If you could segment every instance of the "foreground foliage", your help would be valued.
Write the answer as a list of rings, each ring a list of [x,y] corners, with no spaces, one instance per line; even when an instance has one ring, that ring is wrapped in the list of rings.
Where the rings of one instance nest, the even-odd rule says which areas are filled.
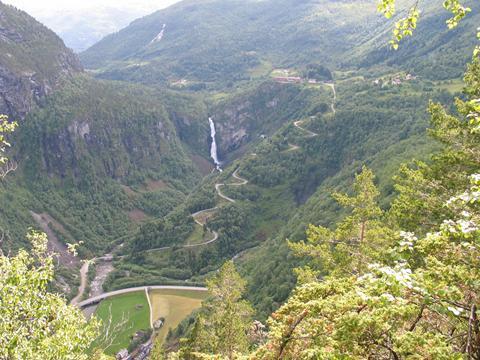
[[[394,49],[398,49],[399,42],[406,37],[412,35],[417,26],[418,21],[420,17],[421,11],[419,7],[419,1],[416,1],[410,8],[407,15],[396,22],[393,32],[393,37],[390,43]],[[443,7],[452,14],[452,17],[447,20],[446,23],[449,29],[455,28],[466,15],[471,12],[471,7],[464,6],[464,2],[460,0],[447,0],[443,2]],[[396,12],[397,0],[380,0],[378,6],[378,10],[388,18],[391,18]],[[478,50],[474,53],[477,54]]]
[[[208,281],[209,298],[204,302],[191,331],[188,338],[182,340],[180,351],[169,355],[168,359],[199,359],[213,357],[235,358],[247,352],[249,348],[249,339],[247,335],[251,320],[252,308],[242,297],[245,290],[245,282],[236,271],[234,265],[231,261],[224,264],[215,277]],[[157,354],[153,359],[162,359],[163,355]]]
[[[8,160],[4,155],[6,148],[10,146],[5,137],[6,134],[13,132],[16,126],[16,123],[10,123],[5,115],[0,115],[0,165],[5,163]]]
[[[87,322],[79,309],[68,305],[62,296],[48,292],[47,286],[53,278],[54,272],[53,257],[47,254],[47,239],[45,234],[32,232],[27,236],[32,245],[31,253],[21,249],[15,257],[0,256],[0,359],[88,359],[86,351],[96,336],[98,325],[97,321],[93,319]]]
[[[480,95],[479,64],[478,59],[471,66],[465,79],[470,100],[466,101],[456,100],[460,119],[447,114],[440,105],[432,104],[430,110],[432,117],[432,135],[446,144],[446,149],[433,158],[432,166],[424,164],[418,169],[408,169],[408,176],[399,188],[401,194],[390,216],[402,222],[402,214],[409,215],[427,205],[426,221],[409,225],[419,233],[401,231],[395,224],[389,225],[400,234],[393,245],[375,248],[383,251],[383,258],[372,257],[366,271],[353,271],[342,276],[335,270],[330,276],[300,284],[285,305],[271,316],[268,342],[254,356],[258,358],[275,359],[313,358],[332,359],[347,357],[354,359],[415,359],[447,359],[480,358],[480,324],[478,319],[480,260],[480,201],[479,114],[478,99]],[[372,241],[383,241],[386,237],[380,232],[373,236]],[[313,236],[311,231],[309,240],[315,237],[325,244],[330,237]],[[357,189],[364,181],[366,171],[357,178]],[[371,192],[371,187],[359,187],[365,196]],[[357,253],[351,252],[345,256],[357,257]],[[353,241],[352,250],[359,247]],[[338,244],[327,244],[334,249]],[[355,233],[348,238],[357,239]]]

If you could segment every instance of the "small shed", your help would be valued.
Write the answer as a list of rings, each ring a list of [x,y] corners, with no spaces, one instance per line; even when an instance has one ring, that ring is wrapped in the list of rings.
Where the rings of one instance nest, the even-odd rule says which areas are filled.
[[[123,349],[121,350],[117,353],[115,358],[117,359],[115,360],[122,360],[128,358],[129,354],[128,350],[127,349]]]

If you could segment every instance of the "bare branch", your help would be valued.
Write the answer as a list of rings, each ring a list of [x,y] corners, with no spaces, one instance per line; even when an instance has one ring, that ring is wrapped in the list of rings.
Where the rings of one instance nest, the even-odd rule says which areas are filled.
[[[471,311],[469,319],[467,337],[466,350],[469,359],[472,359],[473,349],[474,347],[472,343],[473,327],[477,320],[476,310],[476,306],[474,303],[471,308]]]
[[[112,309],[112,303],[110,302],[108,310],[108,317],[106,321],[104,321],[104,325],[102,330],[102,334],[98,341],[103,350],[104,351],[113,346],[118,344],[114,342],[116,338],[116,334],[123,330],[129,321],[128,315],[124,311],[122,314],[121,320],[114,324],[113,322]]]
[[[10,161],[9,159],[4,165],[0,167],[0,179],[2,179],[6,177],[9,173],[14,171],[17,169],[18,165],[15,161]]]
[[[422,304],[418,315],[417,317],[411,326],[410,326],[409,330],[410,332],[414,330],[416,326],[421,319],[422,318],[425,307],[425,304]]]

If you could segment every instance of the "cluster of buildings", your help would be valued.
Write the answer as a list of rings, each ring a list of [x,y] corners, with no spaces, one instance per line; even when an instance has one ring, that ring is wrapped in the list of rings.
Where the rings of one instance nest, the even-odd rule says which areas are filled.
[[[118,352],[115,357],[116,360],[143,360],[147,359],[153,347],[152,337],[150,337],[148,341],[142,344],[131,353],[127,349],[123,349]],[[153,327],[156,331],[162,328],[166,320],[162,317],[154,322]],[[134,340],[144,337],[145,331],[141,330],[137,331],[133,337],[133,341]]]
[[[143,360],[147,359],[153,347],[152,337],[148,341],[140,345],[134,350],[133,350],[131,354],[127,349],[123,349],[118,352],[115,357],[116,360]],[[141,336],[138,331],[135,335],[136,336]]]
[[[151,340],[148,341],[148,342],[139,346],[140,347],[130,354],[127,349],[123,349],[118,352],[115,357],[116,360],[143,360],[147,359],[152,349],[153,345]]]
[[[298,76],[292,76],[290,71],[286,69],[277,69],[273,72],[280,74],[278,75],[273,77],[273,80],[277,82],[277,83],[288,84],[297,84],[305,82],[303,81],[305,80]]]
[[[273,78],[273,80],[279,83],[286,84],[299,84],[303,83],[314,84],[320,83],[315,79],[305,79],[300,77],[294,76],[277,76]]]
[[[377,79],[373,81],[373,85],[382,86],[386,86],[390,84],[396,86],[398,86],[402,84],[402,82],[407,81],[415,80],[417,77],[409,73],[408,74],[407,73],[403,79],[400,75],[398,75],[388,80],[378,79]]]
[[[290,83],[303,83],[304,80],[300,77],[290,76],[278,76],[273,78],[275,82],[287,84]]]
[[[188,80],[186,79],[181,79],[179,80],[178,80],[171,82],[171,86],[174,86],[179,87],[188,85]]]
[[[296,76],[292,75],[291,71],[284,69],[277,69],[273,71],[278,75],[273,76],[273,80],[278,83],[287,84],[301,84],[305,83],[310,84],[319,84],[323,82],[313,78],[303,78],[299,76]],[[325,81],[326,84],[330,81]]]

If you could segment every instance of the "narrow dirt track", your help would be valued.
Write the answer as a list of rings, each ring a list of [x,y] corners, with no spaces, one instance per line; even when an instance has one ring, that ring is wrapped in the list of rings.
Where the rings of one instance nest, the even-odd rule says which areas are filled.
[[[327,86],[331,87],[333,94],[333,100],[331,104],[331,109],[334,115],[336,114],[336,110],[335,106],[336,102],[336,97],[337,99],[335,84],[333,83],[326,83]]]
[[[75,305],[80,302],[83,296],[87,286],[87,276],[89,268],[89,261],[85,261],[80,269],[80,286],[79,286],[77,295],[71,300],[70,304]]]

